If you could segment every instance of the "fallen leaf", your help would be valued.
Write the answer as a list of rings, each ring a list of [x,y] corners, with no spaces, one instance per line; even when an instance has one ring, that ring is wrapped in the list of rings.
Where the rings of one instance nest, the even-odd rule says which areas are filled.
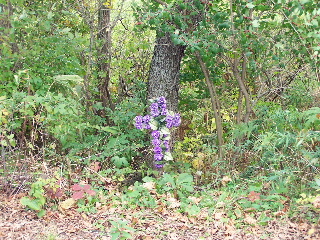
[[[251,191],[248,196],[248,199],[252,202],[257,201],[255,200],[260,200],[260,197],[261,193],[256,193],[258,192]]]
[[[88,195],[93,196],[97,195],[95,194],[97,193],[93,190],[89,189],[85,191]]]
[[[78,200],[83,198],[84,196],[84,192],[82,191],[78,191],[74,193],[73,193],[72,197],[74,200]]]
[[[144,184],[143,182],[143,187],[149,190],[151,190],[155,189],[155,182],[145,182]]]
[[[99,162],[95,161],[97,162],[92,162],[90,165],[90,169],[95,172],[97,172],[101,169],[101,165],[100,162]]]
[[[244,217],[244,221],[248,223],[249,224],[256,224],[257,220],[249,215],[246,215],[245,219]]]
[[[74,205],[76,201],[72,198],[68,198],[70,199],[66,199],[65,201],[59,203],[59,205],[62,209],[67,210],[65,209],[70,209]]]
[[[226,186],[225,185],[229,182],[233,180],[228,176],[224,176],[221,181],[222,185]]]
[[[225,212],[216,212],[214,215],[214,219],[216,220],[220,220],[225,217],[226,213],[225,215]]]
[[[316,230],[314,229],[316,228],[312,228],[308,230],[308,235],[310,236],[314,234]]]
[[[71,186],[71,189],[75,191],[79,191],[83,189],[81,185],[77,184],[75,184]]]
[[[139,221],[139,219],[135,217],[132,217],[131,221],[132,225],[134,225],[138,223]]]
[[[320,208],[320,195],[318,195],[313,202],[313,206],[316,208]]]
[[[167,207],[170,208],[176,208],[180,207],[181,203],[176,199],[172,197],[168,197],[170,198],[167,198],[167,201],[171,204]]]
[[[193,196],[189,196],[188,199],[190,199],[193,203],[198,204],[202,199],[203,198],[198,198]]]

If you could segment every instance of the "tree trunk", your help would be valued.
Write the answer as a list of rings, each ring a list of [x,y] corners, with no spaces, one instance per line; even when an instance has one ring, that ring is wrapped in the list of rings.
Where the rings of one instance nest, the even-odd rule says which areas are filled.
[[[168,109],[177,113],[178,109],[178,100],[179,80],[180,66],[183,55],[184,57],[185,46],[179,45],[174,45],[168,32],[163,36],[157,37],[156,43],[152,60],[150,68],[148,86],[148,99],[156,98],[162,96],[166,97]]]
[[[99,10],[99,15],[98,22],[99,26],[98,39],[103,41],[102,47],[99,52],[99,69],[100,73],[99,76],[100,84],[99,86],[102,103],[104,107],[110,107],[113,111],[114,107],[111,98],[109,89],[111,61],[111,33],[110,14],[110,10],[107,6],[102,4]]]
[[[168,32],[163,36],[158,36],[156,42],[150,68],[148,86],[148,99],[152,99],[157,98],[162,96],[166,98],[167,102],[167,109],[177,113],[178,109],[178,100],[179,82],[180,66],[183,55],[184,57],[185,46],[179,45],[174,45],[171,38],[170,34]],[[154,162],[153,155],[147,155],[146,160],[147,163],[151,168],[155,168]],[[171,136],[170,145],[173,146],[174,141],[177,139],[178,131],[172,131]]]
[[[223,150],[222,148],[224,143],[223,140],[223,131],[222,120],[220,110],[220,105],[218,95],[216,91],[216,87],[213,84],[210,79],[210,75],[209,71],[207,67],[203,61],[201,56],[199,52],[196,52],[195,55],[197,58],[205,78],[206,83],[208,87],[212,106],[212,108],[214,112],[216,127],[217,132],[218,148],[218,154],[221,159],[223,156]]]

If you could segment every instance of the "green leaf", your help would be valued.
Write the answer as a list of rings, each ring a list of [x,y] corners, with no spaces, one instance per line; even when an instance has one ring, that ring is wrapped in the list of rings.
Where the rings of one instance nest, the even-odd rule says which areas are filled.
[[[179,174],[179,175],[176,182],[177,182],[177,185],[180,185],[184,183],[192,183],[193,181],[193,176],[191,174],[187,173],[183,173]]]
[[[257,28],[258,26],[259,28],[260,24],[258,20],[253,20],[252,22],[252,26]]]
[[[33,200],[27,197],[23,197],[20,201],[21,204],[28,207],[33,210],[37,211],[41,210],[42,205],[40,204],[38,200]]]
[[[230,27],[231,26],[227,23],[222,23],[218,25],[218,28],[221,29],[229,29]]]
[[[117,168],[125,167],[129,166],[129,164],[126,158],[124,157],[114,156],[111,160],[112,162],[113,160],[113,162]]]
[[[83,82],[83,78],[79,77],[81,76],[75,75],[56,75],[58,76],[54,76],[53,79],[56,81],[70,81],[74,82],[79,83]]]
[[[318,178],[319,179],[315,179],[316,184],[320,187],[320,179]]]
[[[114,133],[112,134],[117,134],[118,133],[118,129],[115,127],[111,127],[107,126],[105,127],[101,127],[101,130],[107,132]]]
[[[255,5],[251,2],[249,3],[247,3],[246,6],[247,8],[251,9],[255,7]]]
[[[166,127],[162,127],[160,131],[162,133],[160,134],[165,134],[166,135],[170,134],[170,130]]]
[[[120,233],[118,232],[112,232],[110,233],[112,237],[111,236],[111,240],[118,240],[120,235]]]
[[[149,124],[152,130],[157,130],[158,128],[158,122],[156,120],[152,119]]]
[[[173,159],[172,154],[169,152],[165,152],[164,156],[164,160],[167,161],[172,161]]]
[[[47,212],[43,209],[41,210],[37,213],[38,218],[39,218],[43,217],[46,213]]]
[[[201,209],[201,208],[196,205],[192,205],[192,206],[187,208],[186,211],[187,211],[189,215],[194,216],[198,215],[200,213]]]

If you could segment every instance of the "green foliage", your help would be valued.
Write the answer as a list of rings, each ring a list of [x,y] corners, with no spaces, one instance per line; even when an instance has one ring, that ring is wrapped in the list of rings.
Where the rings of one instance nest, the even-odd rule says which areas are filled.
[[[126,158],[124,157],[114,156],[111,160],[117,168],[126,167],[130,166],[129,165],[129,164]]]
[[[35,182],[31,184],[31,188],[29,194],[30,197],[24,197],[20,199],[21,204],[37,212],[37,216],[40,218],[44,216],[46,214],[46,210],[44,209],[47,199],[45,195],[45,189],[44,187],[53,183],[54,179],[44,179],[40,178]]]
[[[175,195],[179,197],[180,199],[187,198],[190,193],[194,190],[193,186],[194,184],[193,180],[193,176],[187,173],[182,173],[176,176],[174,176],[165,173],[162,177],[163,178],[159,179],[156,186],[157,190],[160,194],[165,193],[170,193]]]
[[[159,206],[156,200],[159,196],[167,196],[162,200],[164,204],[170,206],[171,204],[173,208],[176,208],[176,200],[183,202],[182,206],[182,211],[187,211],[187,205],[191,202],[188,198],[194,191],[194,187],[193,176],[187,173],[182,173],[178,175],[172,175],[165,173],[161,178],[157,179],[150,177],[146,177],[143,179],[144,183],[142,184],[137,182],[124,193],[122,197],[122,202],[125,202],[128,207],[133,208],[137,207],[137,206],[145,208],[155,208]]]
[[[260,115],[258,119],[241,126],[241,128],[236,128],[235,139],[244,138],[246,139],[237,151],[242,154],[246,152],[254,152],[254,156],[246,164],[246,166],[240,165],[238,166],[246,168],[241,170],[244,177],[255,176],[259,174],[263,174],[273,181],[277,181],[277,186],[282,182],[289,184],[291,193],[294,194],[298,186],[301,187],[311,179],[313,179],[319,167],[319,147],[317,143],[320,139],[320,135],[316,129],[319,129],[319,120],[317,116],[320,111],[320,108],[312,108],[302,112],[295,109],[287,110],[282,110],[278,108],[273,109],[269,107],[267,111],[264,107],[260,107]]]
[[[136,182],[133,187],[126,192],[122,197],[122,201],[126,202],[128,207],[133,208],[139,207],[146,208],[153,208],[157,207],[157,204],[150,191],[143,186],[137,182]]]
[[[114,109],[103,108],[100,77],[106,75],[99,70],[100,60],[98,54],[104,42],[96,39],[98,16],[91,13],[97,11],[91,3],[81,9],[74,1],[11,1],[14,9],[9,13],[5,7],[8,1],[2,1],[0,21],[4,23],[0,28],[0,145],[3,163],[11,165],[12,156],[7,157],[7,151],[16,151],[24,165],[29,155],[40,162],[49,160],[52,165],[68,164],[69,177],[73,168],[77,169],[77,178],[89,180],[90,188],[80,185],[75,189],[70,190],[77,202],[78,212],[95,213],[101,200],[93,191],[93,186],[116,202],[120,199],[125,208],[157,208],[168,207],[195,217],[203,211],[223,214],[222,221],[237,221],[240,225],[250,217],[256,219],[251,224],[266,225],[270,220],[282,215],[296,216],[300,214],[314,222],[318,212],[320,153],[320,109],[316,98],[310,90],[317,87],[319,56],[319,3],[315,1],[231,1],[203,1],[178,1],[164,0],[169,5],[163,6],[155,1],[144,1],[134,6],[136,21],[129,10],[130,1],[125,1],[125,11],[112,11],[111,19],[122,19],[112,26],[111,67],[109,88]],[[154,38],[168,31],[174,43],[187,47],[181,67],[181,97],[180,105],[186,130],[175,144],[174,156],[177,161],[166,167],[166,172],[158,178],[144,177],[144,183],[137,182],[118,197],[108,193],[102,176],[119,182],[123,180],[126,173],[131,173],[130,165],[136,157],[143,158],[147,147],[147,133],[135,129],[133,120],[136,115],[144,115],[147,96],[147,82]],[[57,186],[56,180],[40,179],[32,184],[29,195],[21,199],[22,204],[42,217],[49,201],[56,203],[63,191]],[[225,133],[224,159],[217,156],[216,129],[213,112],[210,108],[209,91],[203,80],[204,76],[194,56],[194,52],[199,52],[207,66],[221,103],[219,107]],[[250,121],[242,123],[246,101],[239,101],[239,85],[234,73],[241,73],[253,108]],[[124,221],[112,221],[111,234],[113,239],[130,239],[134,230]],[[91,163],[101,163],[98,170],[91,168]],[[6,174],[8,168],[2,167],[0,171]]]
[[[110,229],[111,239],[114,240],[122,240],[131,239],[132,237],[131,233],[135,231],[135,229],[129,226],[127,221],[119,220],[115,221],[110,221],[112,228]]]

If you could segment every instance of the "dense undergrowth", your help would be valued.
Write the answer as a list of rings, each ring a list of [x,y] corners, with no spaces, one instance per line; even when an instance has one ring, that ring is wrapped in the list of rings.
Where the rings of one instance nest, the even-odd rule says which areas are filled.
[[[228,143],[224,147],[225,157],[219,160],[216,146],[210,135],[202,133],[202,126],[189,130],[183,139],[175,143],[175,161],[167,164],[163,173],[155,172],[139,161],[147,152],[140,152],[147,144],[144,133],[135,129],[133,119],[143,109],[143,104],[137,99],[122,102],[110,116],[114,125],[104,127],[96,122],[99,117],[88,119],[74,112],[74,107],[78,105],[81,112],[81,105],[58,94],[61,101],[54,97],[44,102],[44,98],[33,96],[28,98],[28,104],[16,104],[14,98],[2,98],[2,158],[3,166],[1,170],[3,177],[2,191],[13,194],[23,190],[21,180],[14,178],[15,174],[22,176],[27,172],[31,189],[28,196],[22,198],[21,203],[37,212],[39,216],[44,216],[46,208],[76,208],[80,211],[90,214],[106,204],[124,208],[155,209],[167,208],[193,216],[206,213],[208,217],[218,211],[224,220],[236,222],[238,227],[248,224],[265,225],[271,220],[283,217],[290,217],[297,220],[302,218],[316,224],[319,211],[319,160],[320,148],[319,144],[320,132],[319,106],[300,110],[293,106],[284,108],[275,103],[260,103],[256,113],[256,118],[246,124],[234,125],[226,137]],[[41,162],[51,169],[46,177],[37,178],[45,173],[45,168],[41,167],[38,172],[30,174],[32,164],[37,167]],[[16,136],[23,128],[23,124],[27,125],[24,133],[26,145],[20,145]],[[196,116],[190,124],[196,124]],[[15,119],[24,119],[20,123]],[[64,104],[60,109],[59,104]]]
[[[114,108],[103,106],[99,91],[99,75],[97,50],[101,47],[102,42],[96,41],[97,46],[90,45],[90,26],[84,24],[79,13],[70,8],[64,11],[56,11],[59,4],[49,5],[53,8],[37,7],[41,10],[34,11],[18,3],[15,12],[10,19],[12,26],[7,29],[0,29],[4,34],[0,55],[0,116],[1,180],[0,191],[8,196],[23,192],[28,192],[20,201],[28,209],[33,209],[41,218],[49,208],[61,211],[72,208],[87,214],[93,213],[107,205],[126,209],[152,209],[161,213],[168,209],[190,216],[199,216],[211,220],[213,213],[222,221],[231,222],[240,228],[246,225],[267,225],[269,221],[281,218],[289,218],[296,221],[305,220],[319,225],[320,197],[320,117],[319,93],[311,89],[319,89],[313,72],[306,78],[309,69],[307,63],[300,63],[306,65],[278,98],[258,98],[249,122],[236,124],[237,95],[232,81],[226,80],[228,68],[222,64],[218,70],[210,69],[221,77],[212,81],[218,85],[218,91],[222,100],[223,138],[225,143],[222,147],[223,157],[219,157],[215,123],[206,86],[200,81],[201,75],[190,59],[186,59],[182,74],[180,106],[182,121],[174,146],[173,161],[169,161],[161,172],[150,169],[145,161],[150,153],[148,133],[135,129],[134,117],[145,114],[147,107],[147,76],[152,44],[154,33],[150,31],[129,33],[116,25],[113,67],[110,90],[113,96]],[[116,229],[128,229],[125,222],[112,222],[115,239],[126,231],[120,232]],[[269,51],[271,64],[278,65],[278,49]],[[295,72],[297,66],[294,62],[291,68],[274,73],[274,77],[285,71]],[[254,81],[258,64],[251,62],[253,78],[247,81]],[[127,92],[121,92],[120,79],[125,79]],[[16,42],[21,51],[15,52],[9,47]],[[124,33],[129,35],[122,41]],[[296,59],[305,58],[297,54]],[[86,86],[86,78],[91,78]],[[132,43],[139,42],[138,47]],[[263,62],[263,58],[255,60]]]

